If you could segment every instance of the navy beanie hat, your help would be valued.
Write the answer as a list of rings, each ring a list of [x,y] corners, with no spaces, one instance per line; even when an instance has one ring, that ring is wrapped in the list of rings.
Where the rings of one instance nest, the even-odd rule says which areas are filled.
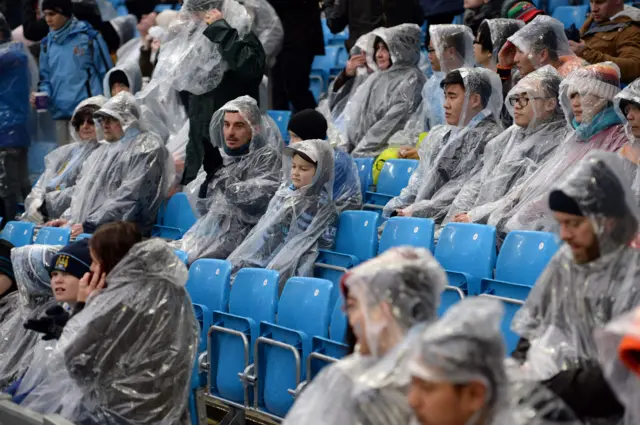
[[[14,245],[7,241],[0,238],[0,274],[6,275],[8,277],[15,283],[15,278],[11,260],[11,251],[14,247]]]
[[[48,10],[52,10],[65,16],[69,18],[72,16],[73,11],[72,4],[72,0],[43,0],[42,7],[42,11]]]
[[[87,273],[90,271],[91,259],[88,239],[78,240],[67,245],[55,254],[51,261],[49,269],[50,273],[58,271],[70,274],[80,279]]]
[[[327,123],[325,117],[319,112],[313,109],[307,109],[302,111],[301,111],[292,116],[288,124],[288,130],[294,133],[303,140],[310,140],[314,139],[325,140],[327,137]]]

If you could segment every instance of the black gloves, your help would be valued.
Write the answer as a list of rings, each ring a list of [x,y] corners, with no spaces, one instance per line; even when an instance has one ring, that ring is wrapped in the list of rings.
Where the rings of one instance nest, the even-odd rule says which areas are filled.
[[[46,316],[36,319],[29,319],[24,325],[25,328],[37,332],[45,334],[42,340],[47,340],[58,339],[62,333],[63,329],[70,317],[70,315],[60,304],[49,308],[46,312]]]

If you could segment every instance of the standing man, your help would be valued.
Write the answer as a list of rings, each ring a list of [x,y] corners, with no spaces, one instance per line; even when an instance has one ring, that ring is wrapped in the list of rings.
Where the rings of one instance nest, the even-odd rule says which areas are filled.
[[[315,109],[317,105],[313,95],[309,89],[311,68],[315,55],[325,55],[323,32],[320,17],[321,11],[317,0],[269,0],[281,20],[284,30],[284,39],[282,51],[277,57],[270,80],[272,87],[272,109],[279,110],[289,110],[291,105],[294,113],[307,109]]]

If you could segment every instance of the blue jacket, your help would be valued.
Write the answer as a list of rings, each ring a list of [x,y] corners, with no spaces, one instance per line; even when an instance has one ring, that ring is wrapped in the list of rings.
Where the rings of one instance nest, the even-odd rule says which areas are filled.
[[[49,109],[54,119],[70,119],[77,105],[82,101],[90,97],[103,94],[102,82],[106,73],[113,65],[106,44],[101,35],[86,22],[72,19],[59,30],[51,31],[41,43],[40,64],[40,76],[39,91],[49,93]]]
[[[29,100],[30,89],[28,53],[23,44],[18,42],[0,43],[0,148],[6,148],[29,147],[28,119],[30,111]]]

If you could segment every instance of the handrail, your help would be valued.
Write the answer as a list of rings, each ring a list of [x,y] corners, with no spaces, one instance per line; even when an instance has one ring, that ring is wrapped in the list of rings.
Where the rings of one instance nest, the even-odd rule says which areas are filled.
[[[212,325],[209,329],[208,333],[207,348],[207,361],[210,366],[211,362],[211,337],[213,333],[218,332],[240,337],[243,341],[245,360],[244,364],[245,366],[244,371],[249,367],[249,343],[248,339],[244,333],[233,329],[230,329],[215,325]],[[244,394],[244,403],[245,407],[249,407],[249,396],[247,383],[241,378],[243,384]],[[212,387],[211,368],[209,368],[209,372],[207,374],[207,384],[209,391]]]
[[[333,265],[324,263],[314,263],[314,267],[317,267],[325,269],[337,271],[346,273],[347,271],[348,273],[348,269],[343,267]]]
[[[295,347],[291,345],[265,337],[258,337],[254,347],[254,354],[255,376],[257,382],[259,372],[259,345],[262,343],[291,351],[294,357],[296,368],[296,381],[295,388],[299,387],[301,380],[301,366],[300,355]],[[259,390],[258,385],[254,385],[254,406],[257,410],[258,408]],[[289,388],[287,391],[291,391]]]
[[[516,299],[490,294],[483,293],[478,295],[479,296],[486,297],[494,299],[501,301],[518,305],[524,305],[524,301]]]

